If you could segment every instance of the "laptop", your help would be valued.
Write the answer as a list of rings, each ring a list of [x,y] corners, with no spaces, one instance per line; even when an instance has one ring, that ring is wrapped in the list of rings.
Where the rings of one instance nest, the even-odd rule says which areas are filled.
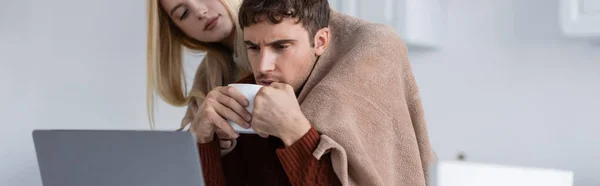
[[[165,186],[169,185],[186,186],[203,186],[204,182],[195,138],[190,132],[152,131],[122,131],[100,130],[36,130],[32,133],[43,185],[47,186]]]

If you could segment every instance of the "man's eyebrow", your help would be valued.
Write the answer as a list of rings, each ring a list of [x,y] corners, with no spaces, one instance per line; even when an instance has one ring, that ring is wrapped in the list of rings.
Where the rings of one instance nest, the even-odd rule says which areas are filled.
[[[283,40],[279,40],[273,41],[267,44],[268,45],[280,45],[282,44],[293,43],[297,41],[293,39],[281,39]]]
[[[178,4],[173,8],[172,9],[170,12],[171,17],[177,9],[182,6],[184,5],[181,3]]]
[[[269,43],[266,44],[268,45],[279,45],[289,43],[293,43],[297,41],[293,39],[281,39],[283,40],[279,40],[273,41]],[[247,40],[243,42],[246,43],[244,44],[256,46],[259,45],[248,40]]]
[[[247,45],[256,46],[259,44],[256,44],[250,41],[247,40],[243,42]]]

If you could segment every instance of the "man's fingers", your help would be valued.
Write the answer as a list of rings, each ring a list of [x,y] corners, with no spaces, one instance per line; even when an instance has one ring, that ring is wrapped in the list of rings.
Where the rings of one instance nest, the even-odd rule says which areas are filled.
[[[220,147],[223,149],[227,149],[231,147],[232,143],[232,141],[230,140],[220,140]]]
[[[285,84],[277,82],[272,82],[269,86],[271,87],[278,88],[282,87],[284,84],[285,86]]]
[[[227,134],[227,137],[232,138],[236,138],[239,136],[229,124],[219,115],[216,112],[210,116],[209,117],[211,121],[211,122],[217,129],[221,129],[223,132]]]
[[[247,124],[248,122],[239,115],[229,108],[225,106],[221,105],[215,105],[213,106],[215,110],[221,117],[225,119],[230,120],[238,124],[242,127],[244,128],[248,128],[251,126]]]
[[[190,125],[189,130],[190,131],[196,131],[200,126],[201,124],[202,126],[202,120],[200,118],[202,117],[198,117],[196,116],[189,125]]]
[[[220,139],[236,139],[234,138],[230,138],[228,134],[223,131],[222,129],[218,128],[215,131],[215,133],[218,137]]]
[[[253,127],[254,132],[258,135],[263,138],[265,138],[269,137],[269,134],[268,134],[261,130],[257,128],[254,127],[259,126],[256,120],[253,120],[251,124]]]
[[[218,88],[219,92],[231,98],[232,98],[244,107],[248,106],[249,104],[249,100],[247,100],[245,96],[237,89],[235,87],[225,86],[226,87],[222,87]]]
[[[292,86],[288,84],[282,83],[281,83],[274,82],[270,84],[270,87],[280,90],[293,91],[293,87]]]
[[[228,149],[232,147],[236,139],[234,138],[229,137],[229,135],[222,130],[217,128],[215,132],[218,138],[219,140],[220,138],[220,147],[223,149]]]
[[[278,89],[284,89],[288,88],[289,85],[284,83],[274,82],[270,84],[270,88],[271,87]]]
[[[227,107],[234,112],[236,113],[234,114],[241,116],[245,121],[240,124],[242,124],[251,121],[251,114],[247,111],[243,105],[239,103],[234,99],[233,98],[226,95],[221,95],[223,96],[219,96],[216,98],[219,103]],[[232,118],[227,118],[230,119]],[[239,121],[234,121],[237,122]]]
[[[256,132],[260,137],[264,138],[268,138],[269,136],[269,135],[264,133],[258,132]]]

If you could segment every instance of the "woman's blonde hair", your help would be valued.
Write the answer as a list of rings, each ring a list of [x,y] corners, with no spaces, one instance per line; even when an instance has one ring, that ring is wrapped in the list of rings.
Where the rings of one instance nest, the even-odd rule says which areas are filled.
[[[205,93],[215,87],[224,85],[233,81],[234,72],[250,72],[247,60],[246,50],[243,43],[242,32],[238,22],[238,10],[243,0],[220,0],[228,11],[230,15],[231,20],[235,26],[235,34],[234,50],[232,51],[219,44],[202,42],[189,37],[176,27],[164,10],[160,6],[159,0],[147,0],[147,16],[148,20],[147,37],[147,110],[151,128],[155,129],[154,114],[156,94],[168,104],[176,106],[184,106],[188,104],[193,97],[203,98]],[[205,52],[205,56],[197,71],[194,81],[199,81],[205,87],[194,88],[188,93],[182,61],[184,47],[197,52]],[[232,67],[232,61],[236,63]]]

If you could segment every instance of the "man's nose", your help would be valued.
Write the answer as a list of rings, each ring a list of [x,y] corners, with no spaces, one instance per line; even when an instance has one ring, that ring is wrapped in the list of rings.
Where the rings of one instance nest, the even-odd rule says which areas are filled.
[[[275,70],[275,58],[276,56],[271,53],[267,50],[263,50],[260,55],[259,62],[259,72],[264,73],[266,73]]]

